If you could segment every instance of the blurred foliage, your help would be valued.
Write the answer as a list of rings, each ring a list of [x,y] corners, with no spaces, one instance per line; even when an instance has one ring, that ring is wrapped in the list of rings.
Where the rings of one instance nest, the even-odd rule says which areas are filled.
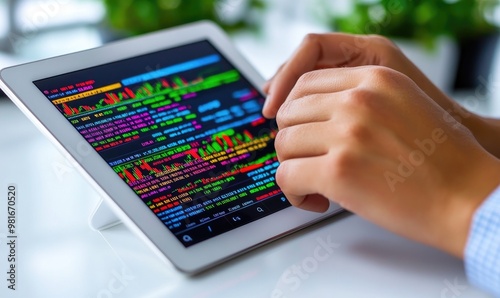
[[[499,0],[370,0],[353,0],[353,8],[350,14],[344,15],[337,15],[330,10],[327,14],[327,21],[331,27],[338,31],[360,34],[378,34],[391,37],[416,40],[430,47],[434,45],[436,38],[440,36],[447,36],[457,40],[480,35],[486,35],[494,32],[498,29],[487,21],[485,16],[499,4]],[[327,6],[327,0],[322,3]]]
[[[254,29],[258,27],[258,23],[252,18],[252,12],[262,11],[265,7],[264,0],[104,0],[107,14],[107,20],[112,28],[131,34],[139,34],[174,26],[205,19],[212,20],[228,31],[239,29]]]

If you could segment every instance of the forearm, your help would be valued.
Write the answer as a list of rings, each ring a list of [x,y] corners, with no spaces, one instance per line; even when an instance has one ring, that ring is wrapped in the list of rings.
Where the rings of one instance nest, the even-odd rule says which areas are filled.
[[[447,122],[451,122],[455,120],[465,126],[470,130],[481,145],[490,153],[500,159],[500,142],[498,139],[500,136],[500,119],[486,118],[473,113],[464,108],[457,102],[449,97],[432,83],[417,67],[410,62],[410,65],[403,67],[405,73],[410,74],[410,76],[419,86],[430,97],[445,110],[443,117]]]

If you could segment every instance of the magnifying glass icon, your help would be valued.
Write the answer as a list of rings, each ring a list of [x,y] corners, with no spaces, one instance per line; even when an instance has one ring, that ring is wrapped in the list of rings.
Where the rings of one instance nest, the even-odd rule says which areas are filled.
[[[264,211],[261,207],[257,207],[256,210],[261,213],[261,212],[265,212]]]

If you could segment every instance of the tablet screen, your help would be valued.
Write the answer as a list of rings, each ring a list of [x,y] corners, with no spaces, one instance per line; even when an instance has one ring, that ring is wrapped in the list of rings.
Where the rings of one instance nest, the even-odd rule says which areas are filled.
[[[274,178],[278,163],[273,143],[277,130],[275,124],[263,118],[260,111],[265,97],[208,41],[203,41],[36,81],[35,85],[136,194],[159,220],[187,247],[251,222],[290,206],[278,187]]]

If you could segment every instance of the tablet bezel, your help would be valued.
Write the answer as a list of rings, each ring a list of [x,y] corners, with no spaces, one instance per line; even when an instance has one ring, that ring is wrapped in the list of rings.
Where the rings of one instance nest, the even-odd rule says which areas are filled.
[[[7,68],[0,72],[0,85],[17,106],[35,123],[72,162],[82,173],[120,218],[125,223],[143,239],[162,258],[170,261],[177,269],[190,274],[194,274],[251,249],[300,229],[340,211],[339,205],[332,204],[326,213],[320,214],[305,211],[290,207],[187,248],[182,245],[179,241],[122,180],[32,82],[75,71],[163,50],[203,40],[207,40],[254,86],[260,91],[264,80],[233,46],[229,39],[219,27],[207,20],[171,29],[160,31],[111,43],[97,48]]]

